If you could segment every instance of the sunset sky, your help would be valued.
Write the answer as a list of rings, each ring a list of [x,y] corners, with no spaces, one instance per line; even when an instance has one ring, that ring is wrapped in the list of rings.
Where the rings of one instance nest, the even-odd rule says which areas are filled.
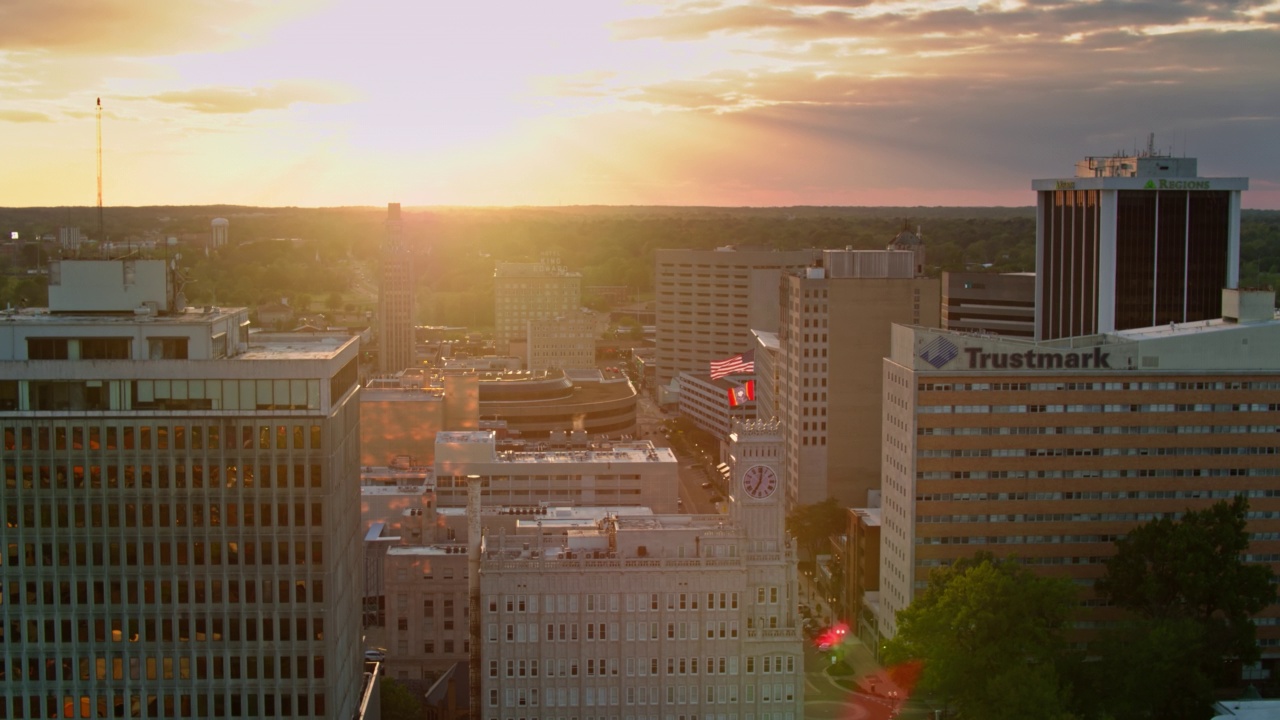
[[[104,204],[404,205],[1032,205],[1031,178],[1069,176],[1077,159],[1143,148],[1152,131],[1159,151],[1198,157],[1202,176],[1250,177],[1245,208],[1280,208],[1280,0],[994,0],[990,2],[884,0],[650,0],[8,0],[0,4],[0,206],[92,205],[96,202],[94,98],[103,98]]]

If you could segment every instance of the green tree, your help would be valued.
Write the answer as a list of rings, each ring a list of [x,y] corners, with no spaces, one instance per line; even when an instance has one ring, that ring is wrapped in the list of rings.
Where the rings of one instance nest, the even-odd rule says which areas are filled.
[[[828,498],[818,503],[798,506],[786,517],[786,529],[795,539],[806,557],[813,560],[830,537],[843,533],[848,525],[847,511],[838,504],[835,498]]]
[[[379,683],[381,714],[383,720],[422,720],[425,714],[422,706],[418,699],[402,684],[391,678],[383,677]]]
[[[993,718],[1068,718],[1069,691],[1059,667],[1068,657],[1064,632],[1077,601],[1076,591],[1070,580],[1038,576],[1013,559],[997,560],[986,552],[932,572],[927,587],[908,607],[897,614],[897,634],[887,645],[885,659],[892,664],[923,661],[920,689],[961,710],[965,717]]]
[[[1255,627],[1250,617],[1276,600],[1271,567],[1242,561],[1249,544],[1246,522],[1249,502],[1241,495],[1232,500],[1220,502],[1204,510],[1186,512],[1178,521],[1166,516],[1137,527],[1117,542],[1117,553],[1106,561],[1106,574],[1096,585],[1102,598],[1133,613],[1134,623],[1114,631],[1102,645],[1112,651],[1106,656],[1106,680],[1100,688],[1150,684],[1151,666],[1133,662],[1157,654],[1178,671],[1169,675],[1156,693],[1145,695],[1149,705],[1131,717],[1190,718],[1208,717],[1214,685],[1224,681],[1223,670],[1239,662],[1254,662],[1259,656]]]

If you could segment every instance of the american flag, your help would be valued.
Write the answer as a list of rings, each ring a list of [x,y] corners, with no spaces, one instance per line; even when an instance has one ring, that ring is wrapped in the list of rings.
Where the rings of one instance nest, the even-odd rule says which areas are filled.
[[[754,351],[751,350],[724,360],[710,362],[710,376],[712,380],[735,374],[749,374],[754,372]]]

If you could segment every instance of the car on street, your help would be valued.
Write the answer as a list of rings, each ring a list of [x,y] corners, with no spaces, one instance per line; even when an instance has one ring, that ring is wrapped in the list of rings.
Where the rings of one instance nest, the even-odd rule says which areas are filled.
[[[373,661],[378,662],[385,661],[386,655],[385,649],[381,648],[371,648],[364,651],[364,657],[366,661]]]
[[[707,481],[709,482],[704,482],[700,484],[700,487],[704,489],[711,489],[713,486],[712,482]]]
[[[710,502],[715,503],[723,502],[724,498],[718,494],[713,494],[710,498]]]

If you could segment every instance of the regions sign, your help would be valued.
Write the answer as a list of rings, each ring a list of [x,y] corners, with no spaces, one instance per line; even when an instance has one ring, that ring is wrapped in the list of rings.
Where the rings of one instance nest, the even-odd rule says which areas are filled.
[[[1143,187],[1149,190],[1208,190],[1212,189],[1210,180],[1168,180],[1164,179],[1154,180],[1147,181]]]

